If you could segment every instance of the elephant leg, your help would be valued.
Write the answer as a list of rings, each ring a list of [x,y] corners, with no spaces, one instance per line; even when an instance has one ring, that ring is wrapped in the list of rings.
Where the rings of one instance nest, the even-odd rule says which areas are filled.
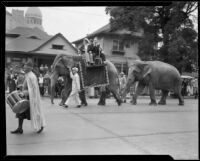
[[[110,90],[117,102],[118,106],[120,106],[122,102],[122,98],[121,100],[120,96],[117,91],[117,88],[113,88],[109,86],[108,88],[107,86],[108,90]]]
[[[79,97],[81,101],[81,105],[87,106],[86,96],[85,95],[85,91],[84,90],[79,93]]]
[[[133,94],[131,102],[134,106],[135,105],[137,104],[137,98],[140,93],[144,90],[145,86],[145,85],[140,82],[139,81],[135,94]]]
[[[64,104],[69,96],[71,91],[71,88],[70,90],[68,89],[63,89],[62,92],[61,102],[59,104],[60,106],[64,105]]]
[[[162,90],[162,96],[159,102],[157,103],[160,105],[166,105],[166,99],[168,95],[169,91],[165,90]]]
[[[98,103],[98,105],[105,105],[106,103],[106,88],[105,87],[101,87],[101,92],[100,99]]]
[[[176,91],[175,89],[175,94],[177,94],[179,101],[179,105],[184,105],[184,101],[183,97],[181,93],[181,87],[177,86]]]
[[[149,87],[150,95],[151,103],[150,101],[149,105],[157,105],[155,95],[155,90],[152,84],[150,82]]]

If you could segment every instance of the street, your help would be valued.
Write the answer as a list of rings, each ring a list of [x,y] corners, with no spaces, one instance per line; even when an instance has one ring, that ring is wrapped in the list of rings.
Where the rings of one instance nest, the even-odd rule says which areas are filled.
[[[42,97],[42,104],[47,124],[43,132],[39,134],[35,133],[31,126],[30,121],[25,120],[23,127],[24,133],[21,135],[11,134],[10,131],[16,129],[18,124],[18,121],[8,105],[6,105],[6,117],[7,155],[101,155],[105,155],[109,154],[114,155],[160,155],[165,154],[169,155],[175,159],[198,159],[198,99],[191,98],[189,99],[185,99],[185,106],[179,106],[177,99],[168,98],[165,106],[160,105],[154,106],[149,106],[149,97],[145,97],[139,96],[137,105],[131,105],[129,99],[119,107],[113,98],[107,99],[107,106],[97,106],[98,99],[87,99],[88,103],[88,107],[77,108],[73,106],[69,106],[67,109],[58,105],[61,99],[55,99],[53,106],[48,97]]]

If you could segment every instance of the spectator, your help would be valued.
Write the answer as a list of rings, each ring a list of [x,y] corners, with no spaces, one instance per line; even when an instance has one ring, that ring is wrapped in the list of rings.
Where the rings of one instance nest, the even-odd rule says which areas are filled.
[[[44,93],[44,79],[42,74],[41,73],[38,79],[39,87],[40,93],[43,97]]]
[[[120,87],[120,94],[121,96],[122,92],[124,89],[126,85],[126,77],[124,73],[122,72],[121,71],[119,79]],[[124,99],[123,102],[125,103],[126,102],[126,98],[126,97],[122,99]]]
[[[192,96],[193,94],[193,89],[192,84],[190,80],[188,80],[187,87],[186,86],[187,90],[187,94],[188,96]]]
[[[198,79],[196,77],[193,81],[193,90],[195,98],[196,99],[197,99],[198,93]]]
[[[10,74],[8,77],[9,90],[9,94],[10,93],[16,90],[16,79],[17,79],[14,74],[12,70],[12,69],[11,67]]]

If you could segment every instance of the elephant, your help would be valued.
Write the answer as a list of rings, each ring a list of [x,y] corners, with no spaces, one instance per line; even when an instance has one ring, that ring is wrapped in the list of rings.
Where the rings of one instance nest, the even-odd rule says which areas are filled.
[[[55,84],[59,76],[64,76],[64,88],[62,92],[61,101],[59,105],[63,105],[67,99],[71,91],[72,81],[70,77],[69,68],[74,67],[72,66],[77,66],[78,63],[83,59],[82,56],[73,56],[61,54],[58,54],[55,58],[53,63],[52,66],[50,79],[51,81],[50,89],[51,87],[51,103],[53,104],[54,95],[55,89]],[[122,102],[118,92],[119,85],[119,81],[118,72],[116,68],[113,63],[108,60],[106,60],[105,63],[107,65],[109,84],[104,88],[101,89],[105,89],[101,91],[100,101],[99,99],[98,105],[105,105],[106,103],[106,90],[109,90],[113,95],[116,100],[118,105],[120,106]]]
[[[129,90],[130,90],[130,86],[135,83],[138,82],[137,88],[135,93],[133,96],[132,100],[132,104],[137,104],[137,97],[144,89],[147,85],[149,87],[151,103],[150,101],[149,105],[157,105],[155,97],[155,89],[160,90],[162,91],[162,95],[160,101],[157,103],[161,105],[166,105],[166,99],[169,91],[174,91],[175,94],[177,94],[179,101],[179,105],[184,105],[184,101],[182,96],[181,93],[181,86],[182,82],[180,74],[178,70],[173,66],[169,64],[159,61],[148,61],[136,60],[129,64],[129,68],[126,86],[125,87],[123,91],[123,95],[124,97]]]

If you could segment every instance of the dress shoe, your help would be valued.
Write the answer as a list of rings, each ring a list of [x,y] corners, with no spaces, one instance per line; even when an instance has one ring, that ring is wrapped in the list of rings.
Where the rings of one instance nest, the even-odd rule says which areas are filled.
[[[41,133],[43,130],[43,128],[44,130],[43,125],[40,130],[37,131],[37,133]]]
[[[10,132],[13,134],[22,134],[23,133],[23,129],[18,129],[20,128],[17,129],[13,131]]]
[[[68,108],[68,105],[65,105],[64,103],[63,107]]]

